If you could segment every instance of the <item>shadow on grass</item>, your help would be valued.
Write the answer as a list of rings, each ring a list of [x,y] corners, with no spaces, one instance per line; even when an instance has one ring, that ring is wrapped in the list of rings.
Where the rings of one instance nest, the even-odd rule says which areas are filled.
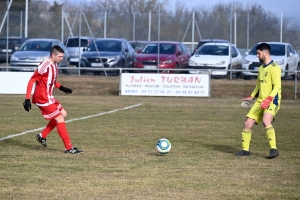
[[[219,144],[215,144],[201,143],[201,145],[202,145],[213,150],[215,150],[226,153],[231,154],[234,156],[236,156],[237,153],[243,149],[239,148],[240,149],[227,145]],[[264,158],[268,158],[265,156],[263,156],[257,153],[254,153],[252,151],[250,156],[252,155],[259,156]]]
[[[42,146],[42,145],[37,142],[36,142],[37,144],[35,145],[31,144],[23,143],[18,140],[10,139],[8,139],[1,142],[2,143],[1,146],[13,146],[20,147],[32,150],[43,151],[45,150],[55,152],[59,152],[59,150],[47,147],[46,148]]]
[[[213,144],[205,143],[201,143],[201,145],[211,149],[214,150],[216,150],[222,152],[231,154],[235,154],[241,150],[242,149],[238,149],[228,145],[220,144]]]

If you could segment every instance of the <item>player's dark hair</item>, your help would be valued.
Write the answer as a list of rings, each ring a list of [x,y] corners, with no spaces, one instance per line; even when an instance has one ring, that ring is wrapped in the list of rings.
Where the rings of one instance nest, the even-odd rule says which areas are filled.
[[[269,44],[265,43],[263,43],[259,44],[256,48],[256,50],[260,50],[261,51],[266,50],[270,53],[271,52],[271,48]]]
[[[54,54],[57,55],[59,53],[64,53],[64,51],[60,46],[56,45],[52,47],[50,51],[50,55]]]

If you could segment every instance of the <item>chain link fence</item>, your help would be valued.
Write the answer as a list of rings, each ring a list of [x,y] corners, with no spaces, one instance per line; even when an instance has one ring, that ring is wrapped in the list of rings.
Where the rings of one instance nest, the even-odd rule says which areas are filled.
[[[288,13],[260,13],[264,11],[262,7],[249,7],[235,6],[235,10],[229,9],[231,5],[222,5],[216,6],[211,9],[204,8],[196,11],[178,9],[172,10],[162,7],[158,9],[145,12],[137,11],[126,8],[118,10],[113,9],[103,10],[96,10],[97,4],[93,5],[85,4],[89,7],[81,7],[69,3],[61,7],[52,5],[47,2],[41,1],[34,1],[29,3],[28,22],[28,38],[53,38],[64,40],[70,35],[84,35],[98,37],[121,37],[130,40],[170,40],[188,42],[196,42],[202,39],[211,38],[215,38],[228,40],[237,45],[238,48],[250,48],[259,41],[281,41],[291,43],[295,49],[300,50],[300,26],[294,18],[300,17],[300,14],[291,19]],[[9,11],[8,18],[3,21],[7,5],[7,2],[1,2],[0,5],[1,10],[0,17],[3,26],[0,37],[13,36],[24,37],[25,25],[25,9],[24,4],[13,2],[15,7]]]

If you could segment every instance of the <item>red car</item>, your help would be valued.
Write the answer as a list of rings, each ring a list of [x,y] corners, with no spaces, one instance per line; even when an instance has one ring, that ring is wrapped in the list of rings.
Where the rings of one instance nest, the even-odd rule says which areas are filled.
[[[188,64],[191,54],[187,49],[185,45],[181,42],[169,41],[163,41],[157,42],[151,42],[144,47],[138,54],[135,58],[133,66],[135,68],[134,72],[141,72],[148,73],[146,72],[173,73],[179,73],[181,70],[169,70],[172,69],[188,69]],[[146,69],[144,70],[137,70],[139,69]],[[189,72],[187,71],[181,71],[184,72]],[[159,60],[159,65],[157,64]],[[159,50],[158,48],[159,45]]]

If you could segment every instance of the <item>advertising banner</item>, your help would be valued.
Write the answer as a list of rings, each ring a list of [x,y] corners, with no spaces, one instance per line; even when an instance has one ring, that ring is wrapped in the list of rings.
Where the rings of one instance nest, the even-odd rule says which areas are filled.
[[[155,74],[133,73],[123,73],[120,77],[120,95],[145,96],[174,96],[197,97],[210,97],[210,79],[209,74]]]
[[[28,82],[33,74],[33,72],[0,72],[0,94],[26,94],[27,86]]]

